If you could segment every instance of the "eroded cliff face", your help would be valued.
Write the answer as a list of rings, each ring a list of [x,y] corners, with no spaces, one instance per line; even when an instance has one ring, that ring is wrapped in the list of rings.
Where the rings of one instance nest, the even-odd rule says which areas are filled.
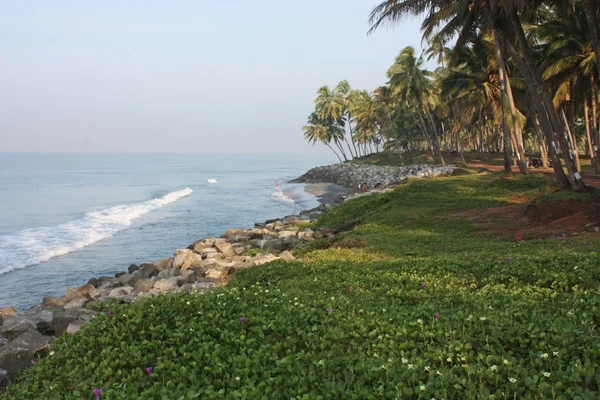
[[[325,166],[317,167],[313,168],[299,178],[290,181],[290,183],[333,183],[350,188],[355,189],[362,184],[366,184],[369,189],[380,189],[397,185],[409,178],[424,178],[449,175],[455,170],[455,166],[428,165],[424,164],[418,165],[411,165],[402,167],[378,166],[363,164],[341,163]]]

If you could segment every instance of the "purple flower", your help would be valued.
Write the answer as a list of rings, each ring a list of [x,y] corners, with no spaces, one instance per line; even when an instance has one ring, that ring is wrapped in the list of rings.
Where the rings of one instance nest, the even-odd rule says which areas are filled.
[[[153,368],[151,367],[146,368],[145,370],[147,374],[147,375],[151,375],[153,371]]]
[[[349,287],[349,291],[352,292],[353,291],[353,287],[351,284]]]
[[[94,395],[96,398],[96,400],[99,400],[102,393],[102,389],[100,388],[98,389],[93,389],[92,391]]]
[[[333,309],[332,308],[328,308],[327,311],[327,313],[332,313],[333,311]]]
[[[437,312],[433,314],[433,317],[437,319],[439,318],[439,312],[438,314]]]
[[[426,289],[426,284],[424,283],[422,283],[421,286],[422,289]]]
[[[108,316],[111,317],[115,314],[114,313],[112,310],[109,310],[107,313]]]
[[[501,264],[501,261],[499,260],[497,260],[497,264]]]
[[[31,360],[30,363],[31,361],[31,365],[35,365],[35,360]]]
[[[64,346],[67,347],[68,345],[68,343],[66,342],[64,342]]]
[[[507,261],[511,262],[509,261],[512,261],[512,257],[509,257],[508,256]]]
[[[240,320],[241,323],[244,324],[245,324],[246,318],[247,317],[241,317]]]

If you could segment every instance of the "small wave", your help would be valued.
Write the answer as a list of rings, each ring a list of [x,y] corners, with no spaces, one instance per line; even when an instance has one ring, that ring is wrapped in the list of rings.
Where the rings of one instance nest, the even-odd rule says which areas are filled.
[[[28,229],[10,234],[0,235],[0,275],[10,271],[41,263],[57,256],[66,254],[104,239],[108,238],[132,225],[133,220],[191,194],[193,190],[188,187],[182,190],[169,193],[165,196],[141,203],[117,206],[98,211],[86,213],[83,218],[56,226]]]
[[[290,204],[294,204],[295,202],[293,199],[284,194],[281,190],[276,190],[278,191],[273,192],[271,196],[277,200],[283,202]]]
[[[218,182],[215,178],[211,178],[206,181],[209,183],[216,183]]]

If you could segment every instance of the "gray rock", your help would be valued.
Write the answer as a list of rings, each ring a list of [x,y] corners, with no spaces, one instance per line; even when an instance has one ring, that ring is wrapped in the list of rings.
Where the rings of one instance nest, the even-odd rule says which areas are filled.
[[[10,379],[7,371],[3,369],[0,369],[0,388],[7,386],[9,383],[10,385]]]
[[[119,278],[124,275],[127,274],[126,272],[122,271],[117,273],[113,276],[118,279]]]
[[[291,250],[296,247],[297,244],[299,240],[297,237],[286,237],[282,242],[282,251],[283,249],[287,250]]]
[[[108,295],[107,297],[112,298],[122,298],[128,296],[129,296],[134,292],[134,288],[130,286],[126,286],[124,287],[116,288],[111,290]]]
[[[179,277],[177,284],[180,286],[185,284],[192,283],[196,281],[196,276],[193,270],[186,270],[182,271],[181,275]]]
[[[28,331],[36,330],[35,324],[29,319],[24,316],[18,314],[14,314],[7,317],[3,320],[3,323],[0,327],[0,334],[5,337],[14,339],[19,336]]]
[[[140,277],[145,279],[158,275],[158,271],[156,267],[152,264],[151,264],[146,263],[141,265],[139,272],[140,273]]]
[[[9,340],[1,336],[0,337],[0,347],[1,347],[7,344]]]
[[[90,278],[92,279],[88,280],[87,284],[91,285],[95,287],[97,287],[98,281],[98,279],[96,278]]]
[[[77,319],[69,324],[66,331],[69,335],[75,334],[87,321],[86,321],[82,319]]]
[[[155,284],[153,290],[156,290],[160,292],[163,292],[171,290],[177,287],[178,281],[178,277],[173,277],[171,278],[158,280]]]
[[[130,274],[134,272],[139,270],[141,268],[135,264],[131,264],[128,268],[128,273]]]
[[[161,271],[158,275],[158,278],[161,279],[166,279],[179,276],[180,270],[179,268],[169,268],[171,269]]]
[[[132,273],[126,274],[120,277],[119,279],[119,283],[124,286],[135,286],[138,280],[142,278],[139,271],[138,272],[137,270]]]
[[[152,261],[151,264],[157,269],[155,270],[161,271],[170,268],[172,263],[172,259],[170,258],[162,258],[164,259],[160,259]]]
[[[24,333],[0,349],[0,368],[6,370],[10,378],[14,378],[19,371],[31,365],[31,361],[37,357],[44,355],[48,352],[49,338],[42,336],[38,331],[29,331]]]
[[[141,279],[136,283],[135,287],[135,291],[138,293],[144,293],[149,291],[154,287],[154,283],[156,283],[151,279]]]
[[[240,255],[244,253],[245,249],[245,247],[241,246],[234,246],[233,249],[236,255]]]
[[[266,240],[262,240],[259,242],[259,246],[261,250],[275,250],[279,251],[284,249],[284,245],[282,240],[278,239],[268,239]]]
[[[90,300],[88,298],[81,297],[83,298],[75,299],[65,304],[64,309],[67,310],[78,308],[82,308]]]
[[[43,305],[46,306],[51,306],[56,307],[64,305],[64,301],[60,300],[55,297],[51,296],[44,296],[43,299]]]
[[[36,329],[41,333],[46,335],[50,335],[54,333],[53,321],[54,319],[54,312],[49,310],[43,310],[29,316],[30,321],[34,324]]]

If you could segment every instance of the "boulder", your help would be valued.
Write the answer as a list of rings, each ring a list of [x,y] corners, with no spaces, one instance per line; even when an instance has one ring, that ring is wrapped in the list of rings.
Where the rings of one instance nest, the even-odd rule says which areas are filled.
[[[244,235],[240,234],[236,235],[234,235],[228,238],[230,243],[234,243],[247,242],[249,239],[250,241],[250,236],[245,234]]]
[[[129,286],[125,286],[125,287],[116,288],[110,291],[108,295],[109,298],[120,298],[122,297],[131,295],[134,291],[133,287]]]
[[[288,237],[284,239],[283,240],[281,249],[290,250],[296,247],[297,244],[299,239],[296,237]]]
[[[0,309],[0,324],[2,323],[3,319],[15,314],[19,313],[18,312],[15,308],[11,307],[7,307]]]
[[[86,321],[82,319],[77,319],[69,324],[66,331],[69,335],[75,334],[87,321]]]
[[[139,271],[138,272],[137,270],[132,273],[126,274],[120,277],[119,279],[119,283],[124,286],[135,286],[138,280],[142,278]]]
[[[151,279],[141,279],[136,283],[135,288],[135,292],[140,293],[144,293],[150,291],[154,286],[155,282]]]
[[[53,321],[54,319],[54,312],[49,310],[43,310],[29,316],[30,321],[34,324],[37,331],[41,333],[46,335],[50,335],[54,333]]]
[[[227,242],[222,242],[224,243],[215,243],[215,247],[219,250],[219,252],[227,256],[231,256],[232,257],[236,255],[236,254],[231,244]]]
[[[139,271],[140,275],[140,279],[141,278],[145,279],[158,275],[159,270],[152,264],[146,263],[141,266]]]
[[[205,277],[208,278],[216,279],[220,279],[222,271],[218,269],[208,269],[205,273]]]
[[[262,265],[279,259],[279,257],[277,257],[271,254],[260,254],[256,256],[256,257],[252,262],[252,264],[256,266],[258,265]]]
[[[227,267],[221,271],[220,279],[228,279],[232,276],[235,271],[235,268],[231,266],[229,267]]]
[[[173,259],[172,266],[174,268],[178,268],[182,270],[186,270],[190,268],[200,268],[204,266],[202,256],[192,251],[188,250],[175,255]]]
[[[91,310],[81,309],[72,309],[64,312],[58,312],[54,313],[54,319],[52,323],[56,336],[62,335],[67,329],[70,323],[78,319],[81,319],[87,321],[91,320],[97,313]]]
[[[113,276],[116,278],[117,278],[117,279],[126,274],[126,272],[122,271],[117,273]]]
[[[296,237],[298,233],[296,232],[298,231],[289,230],[286,230],[279,232],[279,238],[285,238],[292,237]]]
[[[18,314],[14,314],[6,317],[3,321],[2,325],[0,325],[0,334],[10,339],[13,339],[19,336],[28,331],[36,330],[36,326],[30,319]]]
[[[43,299],[43,305],[46,306],[57,307],[62,306],[65,304],[63,300],[60,300],[55,297],[51,296],[44,296]]]
[[[155,284],[153,290],[155,289],[160,292],[165,292],[173,289],[177,287],[178,279],[180,278],[176,277],[171,278],[158,280]]]
[[[193,243],[193,251],[198,252],[203,249],[205,248],[209,248],[213,246],[215,242],[214,239],[210,238],[207,238],[200,240]]]
[[[164,270],[159,273],[158,276],[159,279],[165,279],[179,276],[180,270],[179,268],[169,268],[171,269]]]
[[[85,305],[89,300],[88,298],[82,297],[80,298],[71,300],[64,305],[64,310],[68,310],[76,308],[81,308],[85,306]]]
[[[196,276],[193,270],[186,270],[182,271],[181,275],[179,277],[177,284],[180,286],[188,283],[192,283],[196,281]]]
[[[49,338],[42,336],[38,331],[29,331],[24,333],[0,349],[0,368],[6,370],[10,378],[14,378],[19,371],[31,365],[31,360],[44,355],[48,352],[49,344]]]
[[[103,288],[105,289],[112,288],[120,286],[120,283],[119,283],[117,278],[109,277],[102,277],[98,279],[96,288]]]
[[[233,249],[236,255],[242,255],[244,253],[245,249],[245,247],[239,246],[234,246]]]
[[[170,268],[172,263],[172,259],[168,257],[166,258],[160,259],[152,261],[151,263],[155,268],[156,270],[161,271]]]
[[[98,279],[96,278],[92,278],[88,280],[87,284],[92,285],[92,286],[97,287],[98,283]]]
[[[93,294],[94,293],[96,289],[93,285],[89,284],[85,284],[75,289],[78,293],[90,299],[94,297]]]
[[[286,261],[295,261],[296,259],[291,252],[290,252],[286,250],[279,255],[280,258]]]
[[[74,289],[70,288],[68,288],[64,295],[62,299],[67,303],[73,300],[80,299],[84,297],[83,295]]]
[[[3,369],[0,369],[0,388],[7,386],[9,383],[10,385],[10,379],[7,371]]]
[[[261,240],[258,244],[261,250],[274,250],[279,251],[284,249],[283,243],[282,240],[278,239],[268,239],[264,240]]]
[[[203,255],[203,256],[208,254],[211,253],[216,253],[219,251],[215,248],[211,247],[207,247],[199,250],[199,254]]]
[[[139,266],[135,264],[131,264],[128,268],[128,273],[130,274],[140,269],[140,267]]]
[[[1,336],[0,337],[0,347],[1,347],[7,344],[9,340]]]

